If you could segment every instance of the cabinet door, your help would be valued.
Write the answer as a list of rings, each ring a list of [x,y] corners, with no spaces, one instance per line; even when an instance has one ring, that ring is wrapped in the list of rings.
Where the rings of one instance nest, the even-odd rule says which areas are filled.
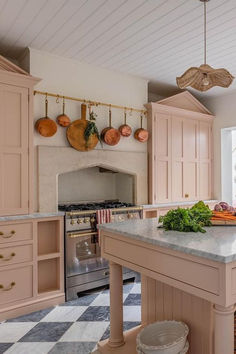
[[[159,202],[167,202],[171,201],[171,118],[169,114],[164,114],[158,113],[158,115],[155,115],[154,120],[155,137],[154,142],[154,203]]]
[[[212,153],[211,149],[212,139],[212,127],[211,123],[200,122],[199,127],[199,199],[211,199],[211,184],[212,186],[211,180],[212,176],[211,175]]]
[[[28,212],[28,149],[29,145],[28,140],[28,89],[4,84],[0,84],[0,162],[0,215],[19,214],[23,214]]]
[[[198,187],[197,189],[198,183],[198,136],[198,122],[194,120],[190,119],[185,119],[178,117],[173,117],[172,122],[172,200],[174,201],[193,200],[197,199]]]
[[[183,196],[184,200],[194,200],[198,199],[198,125],[199,125],[198,121],[191,119],[184,119],[183,122]]]

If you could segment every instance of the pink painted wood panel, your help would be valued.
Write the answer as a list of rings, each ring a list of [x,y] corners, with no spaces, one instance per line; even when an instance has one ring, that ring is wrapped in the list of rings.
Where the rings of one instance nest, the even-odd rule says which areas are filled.
[[[174,320],[183,321],[190,327],[190,333],[188,337],[190,344],[189,354],[213,354],[212,349],[212,339],[213,341],[212,330],[213,326],[212,321],[212,303],[197,297],[155,280],[145,276],[145,287],[143,287],[142,298],[142,311],[145,316],[146,322],[148,324],[159,320]],[[149,302],[147,302],[148,297],[151,299],[151,304],[155,307],[151,307]]]
[[[104,252],[107,254],[114,254],[119,258],[131,262],[147,269],[155,271],[166,276],[169,276],[182,282],[188,284],[190,284],[195,287],[217,295],[219,294],[219,269],[215,267],[210,266],[193,262],[184,258],[174,256],[163,252],[163,253],[153,249],[146,248],[143,246],[115,239],[106,235],[104,242]],[[195,277],[191,276],[195,273]]]
[[[3,222],[1,223],[0,224],[0,244],[15,242],[28,240],[32,240],[33,238],[33,223],[31,222],[27,222],[19,223],[17,222],[13,223]]]
[[[29,245],[13,246],[2,248],[0,248],[0,267],[8,266],[14,264],[16,264],[24,262],[29,262],[33,261],[33,245],[31,244]]]
[[[29,209],[29,184],[29,177],[28,156],[29,142],[28,127],[29,123],[28,110],[28,89],[26,88],[9,85],[0,83],[0,122],[1,126],[0,135],[0,215],[10,215],[27,213]]]
[[[153,140],[154,149],[153,153],[154,179],[154,192],[155,196],[154,198],[154,202],[167,202],[171,200],[171,144],[171,139],[170,135],[171,127],[171,116],[167,114],[160,114],[155,115],[154,122],[154,133]]]
[[[26,266],[14,269],[0,269],[0,283],[3,287],[0,291],[0,307],[10,303],[24,299],[27,299],[33,296],[33,266]],[[11,286],[12,283],[16,284]],[[10,290],[6,290],[10,288]]]

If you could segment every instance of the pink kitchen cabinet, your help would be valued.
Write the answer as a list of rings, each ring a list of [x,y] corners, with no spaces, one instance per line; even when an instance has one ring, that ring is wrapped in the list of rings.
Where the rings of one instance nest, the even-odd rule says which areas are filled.
[[[211,146],[212,142],[212,127],[213,115],[196,99],[188,92],[184,92],[155,103],[150,103],[146,105],[148,112],[148,126],[151,136],[148,144],[149,162],[149,204],[162,203],[192,201],[202,199],[207,200],[212,198],[212,150]]]
[[[33,77],[1,56],[0,57],[0,155],[0,216],[9,215],[26,214],[32,211],[32,191],[33,145],[32,141],[33,129],[32,109],[33,93],[33,87],[40,80]]]

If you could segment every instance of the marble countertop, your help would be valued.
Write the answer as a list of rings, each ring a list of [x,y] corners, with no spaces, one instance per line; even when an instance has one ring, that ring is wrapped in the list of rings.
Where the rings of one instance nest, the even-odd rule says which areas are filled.
[[[185,202],[178,202],[164,203],[150,204],[142,205],[143,207],[143,209],[147,209],[158,208],[172,207],[184,205],[192,205],[198,202],[196,201],[187,201]],[[204,200],[204,203],[213,203],[217,204],[218,202],[218,200]]]
[[[157,228],[158,224],[157,219],[143,219],[141,220],[132,220],[119,223],[114,223],[99,225],[99,229],[109,231],[116,234],[121,234],[125,237],[149,243],[155,245],[160,246],[193,255],[205,258],[222,263],[228,263],[236,260],[236,226],[222,226],[206,227],[206,233],[183,233],[175,231],[166,231],[161,228]]]
[[[3,221],[8,221],[23,220],[39,218],[55,217],[59,216],[63,216],[66,214],[63,212],[59,212],[45,213],[41,213],[37,212],[39,213],[35,213],[23,215],[8,216],[4,216],[0,217],[0,222]]]

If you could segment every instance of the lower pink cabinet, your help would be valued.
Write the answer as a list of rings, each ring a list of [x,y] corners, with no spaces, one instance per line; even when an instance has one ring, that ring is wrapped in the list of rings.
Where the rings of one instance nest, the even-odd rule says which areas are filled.
[[[0,221],[0,321],[21,315],[64,302],[65,298],[64,293],[64,237],[63,216],[57,216],[55,217],[38,218],[9,221]]]

